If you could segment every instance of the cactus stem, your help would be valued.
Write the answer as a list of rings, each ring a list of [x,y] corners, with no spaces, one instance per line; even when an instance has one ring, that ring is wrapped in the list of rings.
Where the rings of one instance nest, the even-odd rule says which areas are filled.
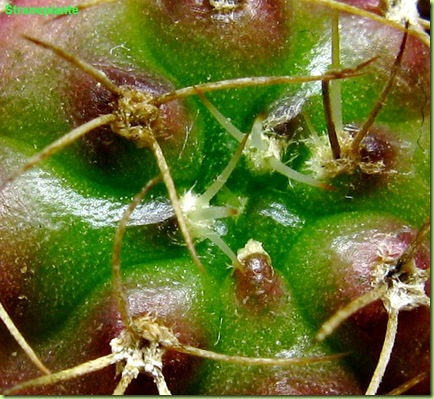
[[[374,395],[378,391],[393,349],[398,327],[398,315],[401,310],[410,310],[422,306],[430,306],[430,300],[424,290],[424,284],[429,276],[429,270],[422,270],[413,265],[408,265],[416,254],[416,250],[422,243],[429,230],[429,219],[421,228],[402,254],[389,265],[386,257],[376,268],[373,272],[374,280],[372,284],[374,288],[363,295],[357,298],[338,311],[322,325],[315,338],[319,341],[323,340],[333,332],[344,321],[361,309],[379,299],[382,301],[388,315],[388,319],[384,342],[377,365],[365,395]],[[402,270],[405,266],[409,270]]]
[[[136,101],[148,99],[148,94],[115,85],[104,73],[66,51],[49,43],[27,36],[23,36],[28,40],[53,52],[58,56],[90,75],[119,98],[118,108],[113,113],[95,119],[87,124],[85,124],[62,137],[44,150],[34,157],[38,162],[49,157],[53,154],[53,147],[56,151],[65,147],[92,130],[97,127],[109,123],[113,130],[120,135],[125,137],[133,142],[139,147],[147,146],[151,149],[163,177],[181,231],[194,262],[201,271],[205,270],[196,252],[191,235],[186,224],[181,208],[175,186],[167,162],[159,144],[152,130],[145,128],[141,125],[130,128],[130,120],[125,120],[125,116],[133,120],[136,113],[144,110],[137,111],[135,107],[142,108]],[[149,114],[159,111],[153,105],[146,103],[150,108]],[[37,162],[26,163],[28,169],[35,166]],[[140,121],[144,124],[148,121]],[[121,108],[128,107],[128,109]]]

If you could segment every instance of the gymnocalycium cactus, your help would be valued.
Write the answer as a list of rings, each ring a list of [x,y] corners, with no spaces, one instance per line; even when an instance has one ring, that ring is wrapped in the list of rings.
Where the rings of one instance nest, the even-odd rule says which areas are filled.
[[[297,395],[430,393],[430,252],[430,54],[427,22],[419,18],[415,1],[361,0],[103,0],[73,4],[66,1],[15,0],[1,3],[0,102],[0,320],[0,391],[5,394],[207,394]]]

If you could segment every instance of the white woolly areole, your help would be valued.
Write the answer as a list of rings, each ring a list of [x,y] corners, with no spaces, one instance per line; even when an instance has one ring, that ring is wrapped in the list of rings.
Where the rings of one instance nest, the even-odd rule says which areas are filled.
[[[238,1],[234,0],[209,0],[210,5],[216,10],[219,11],[231,11],[237,8],[239,4],[238,5]]]
[[[188,190],[180,199],[180,203],[181,209],[185,216],[186,221],[193,234],[196,238],[200,235],[203,229],[211,229],[213,225],[213,220],[205,220],[200,218],[200,213],[199,211],[210,207],[208,203],[201,201],[201,196],[196,194],[192,190]]]
[[[249,256],[253,254],[261,254],[265,255],[269,258],[269,254],[263,249],[262,243],[253,239],[249,239],[244,248],[238,250],[237,254],[237,258],[241,264],[242,262],[243,264],[244,259]]]
[[[329,179],[346,172],[350,172],[354,167],[352,160],[345,156],[346,150],[351,148],[352,138],[345,131],[340,134],[339,139],[342,157],[338,160],[334,159],[329,140],[327,135],[318,136],[306,138],[306,143],[311,152],[312,156],[306,163],[306,164],[313,174],[318,179]]]
[[[198,200],[199,196],[195,194],[194,194],[192,190],[188,190],[180,199],[180,204],[181,208],[184,213],[188,213],[194,211],[198,209]]]
[[[115,394],[123,394],[128,385],[133,379],[137,378],[140,373],[144,372],[152,377],[156,385],[160,395],[171,395],[162,372],[163,366],[162,358],[166,350],[159,343],[167,340],[172,344],[177,344],[177,340],[169,330],[163,326],[159,326],[146,320],[140,321],[150,329],[148,331],[144,330],[144,337],[151,338],[148,345],[144,346],[140,346],[139,342],[135,341],[127,331],[122,331],[119,336],[109,342],[117,364],[117,373],[121,372],[122,378],[120,385],[120,391],[116,387]]]
[[[383,173],[397,173],[393,169],[387,170],[384,161],[380,160],[375,162],[363,162],[354,157],[353,148],[354,137],[351,136],[350,130],[344,129],[339,135],[339,140],[341,156],[339,159],[335,159],[332,152],[329,140],[327,135],[306,138],[305,142],[312,154],[311,158],[306,161],[306,165],[312,173],[315,178],[321,180],[326,180],[331,179],[342,174],[352,174],[358,167],[363,173],[373,175]]]
[[[260,141],[252,134],[248,139],[244,153],[251,163],[254,169],[263,173],[273,171],[273,167],[269,164],[268,160],[271,158],[281,159],[282,153],[285,149],[286,146],[279,140],[262,133],[260,135]]]
[[[387,5],[386,19],[402,24],[404,24],[408,21],[413,25],[419,25],[418,21],[419,15],[417,7],[417,0],[384,0]]]

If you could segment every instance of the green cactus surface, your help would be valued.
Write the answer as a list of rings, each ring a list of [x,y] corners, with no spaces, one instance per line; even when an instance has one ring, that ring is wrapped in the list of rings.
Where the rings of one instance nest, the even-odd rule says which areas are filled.
[[[430,394],[430,50],[429,21],[420,17],[415,1],[339,0],[114,0],[80,1],[13,0],[0,3],[0,213],[0,393],[21,395],[168,394],[207,395],[303,395]]]

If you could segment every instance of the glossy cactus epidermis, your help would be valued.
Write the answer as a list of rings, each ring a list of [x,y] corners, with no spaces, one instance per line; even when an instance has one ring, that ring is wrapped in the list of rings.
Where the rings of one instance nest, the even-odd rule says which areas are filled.
[[[311,323],[317,328],[336,311],[357,298],[370,291],[375,286],[378,273],[387,269],[388,262],[400,256],[415,235],[415,231],[407,224],[386,214],[377,213],[351,212],[325,217],[306,227],[288,255],[287,268],[289,280],[298,282],[293,286],[298,301]],[[336,333],[332,342],[342,350],[359,347],[354,353],[359,369],[362,375],[366,367],[369,375],[376,363],[382,342],[379,337],[384,336],[387,314],[381,302],[377,301],[368,305],[352,316]],[[395,384],[400,379],[410,379],[425,368],[429,351],[429,309],[417,306],[400,314],[401,326],[395,344],[395,356],[402,356],[406,350],[411,352],[412,356],[406,356],[406,362],[413,365],[407,368],[400,359],[393,361],[386,376],[387,384]],[[429,243],[425,241],[414,255],[415,268],[423,270],[429,267]],[[413,350],[409,349],[405,340],[408,334],[413,334],[414,342]],[[429,293],[430,280],[423,284],[425,295]],[[317,281],[314,289],[311,283]],[[403,290],[400,295],[406,296]],[[414,325],[408,324],[413,320]]]
[[[328,338],[319,343],[314,337],[325,321],[341,308],[371,290],[384,250],[397,261],[429,216],[430,176],[429,49],[417,34],[409,33],[401,62],[385,102],[366,136],[344,166],[334,158],[326,165],[330,151],[321,82],[194,90],[186,97],[164,101],[165,94],[182,88],[227,79],[285,75],[318,75],[346,68],[350,76],[330,82],[333,106],[341,106],[341,141],[351,141],[377,104],[401,46],[405,30],[362,16],[338,11],[312,1],[257,0],[223,1],[127,0],[80,9],[78,15],[51,20],[41,16],[0,15],[0,32],[6,39],[0,57],[0,264],[1,302],[18,328],[53,372],[111,353],[110,342],[125,330],[113,281],[112,260],[117,226],[134,195],[160,171],[155,153],[132,136],[122,137],[112,124],[96,129],[3,186],[3,181],[30,157],[66,133],[95,118],[123,110],[118,101],[131,100],[133,120],[139,109],[134,94],[149,94],[149,117],[141,128],[153,132],[164,155],[196,247],[204,271],[190,257],[165,184],[157,183],[131,214],[120,249],[121,271],[128,307],[133,319],[147,318],[170,329],[181,343],[227,355],[265,358],[318,357],[351,352],[349,356],[316,363],[271,367],[204,359],[167,349],[163,371],[170,391],[180,394],[360,394],[365,392],[381,351],[388,315],[381,301],[371,304],[343,322]],[[401,311],[396,342],[380,393],[386,393],[429,369],[429,310],[423,306]],[[40,374],[2,325],[0,336],[5,343],[0,350],[0,391]],[[111,394],[116,387],[115,366],[71,382],[31,389],[25,393]],[[55,45],[100,70],[117,86],[130,89],[131,98],[111,92],[98,79],[40,45],[25,39],[22,34]],[[426,236],[412,254],[416,272],[429,268],[429,251]],[[142,375],[125,393],[158,393],[151,377]],[[381,8],[372,1],[343,2],[381,15]],[[226,182],[207,202],[198,200],[220,178]],[[234,157],[240,145],[235,130],[251,134],[240,157]],[[308,184],[282,172],[282,165],[307,176]],[[209,102],[228,120],[229,132],[212,112]],[[428,393],[428,378],[411,392]],[[223,172],[233,158],[237,165],[228,177]],[[339,62],[331,56],[339,39]],[[333,36],[333,21],[339,25],[340,37]],[[261,134],[253,134],[260,124]]]

